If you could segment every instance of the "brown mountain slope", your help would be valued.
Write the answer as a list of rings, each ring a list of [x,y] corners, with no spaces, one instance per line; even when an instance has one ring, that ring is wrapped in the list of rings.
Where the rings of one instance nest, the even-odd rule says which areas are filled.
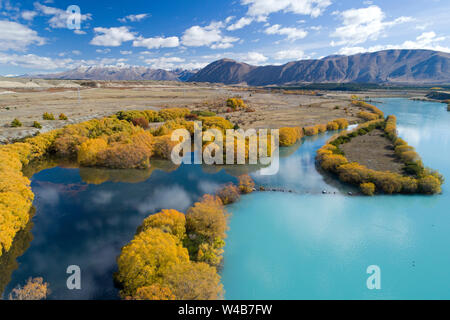
[[[446,53],[427,50],[386,50],[377,52],[360,54],[349,56],[331,56],[317,60],[306,60],[291,62],[281,66],[263,66],[257,67],[227,59],[220,60],[212,63],[192,76],[188,81],[205,82],[213,82],[229,84],[235,84],[245,82],[250,85],[264,85],[298,83],[347,83],[351,82],[362,83],[408,83],[412,84],[429,83],[450,83],[450,54]]]

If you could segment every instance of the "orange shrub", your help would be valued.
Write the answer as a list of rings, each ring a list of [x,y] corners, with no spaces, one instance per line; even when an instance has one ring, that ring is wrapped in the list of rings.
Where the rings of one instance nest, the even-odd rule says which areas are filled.
[[[108,148],[108,143],[103,139],[99,138],[97,139],[90,139],[82,143],[78,151],[77,160],[80,165],[85,166],[94,166],[98,164],[97,155]]]
[[[325,133],[327,130],[327,125],[319,124],[320,125],[316,125],[316,126],[318,133]]]
[[[330,131],[334,131],[339,130],[339,124],[337,122],[333,121],[332,121],[327,124],[327,130]]]
[[[339,129],[346,129],[349,125],[348,121],[344,118],[338,118],[340,119],[335,119],[333,122],[337,123],[339,125]]]
[[[284,127],[279,129],[279,140],[280,146],[281,146],[285,147],[294,145],[297,142],[303,137],[303,131],[301,128],[297,127]]]
[[[246,194],[252,193],[254,190],[255,184],[253,180],[248,174],[239,176],[239,189],[241,193]]]
[[[313,136],[318,134],[319,133],[318,128],[314,126],[309,126],[311,127],[306,127],[304,128],[304,132],[306,136]]]
[[[222,201],[224,205],[227,205],[235,202],[239,200],[240,196],[238,187],[230,183],[218,191],[217,195]]]
[[[132,121],[133,125],[141,127],[145,129],[149,128],[149,122],[146,118],[142,117],[140,118],[134,118]]]
[[[366,121],[370,121],[378,119],[380,117],[376,114],[364,111],[362,111],[358,113],[357,116],[365,120]]]
[[[150,228],[156,228],[160,229],[165,232],[173,235],[182,241],[185,236],[186,230],[186,219],[184,214],[176,210],[167,210],[165,209],[160,212],[156,214],[152,215],[145,219],[141,226],[138,229],[138,233],[148,230]]]
[[[363,194],[370,196],[373,196],[375,192],[376,187],[375,186],[373,183],[362,183],[360,186],[360,188]]]

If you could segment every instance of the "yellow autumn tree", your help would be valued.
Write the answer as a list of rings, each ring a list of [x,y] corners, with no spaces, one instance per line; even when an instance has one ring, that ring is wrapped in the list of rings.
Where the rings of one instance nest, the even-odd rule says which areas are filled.
[[[169,288],[161,286],[161,285],[157,283],[152,285],[138,288],[135,294],[130,297],[126,297],[126,300],[156,300],[160,301],[169,300],[175,300],[175,296]]]
[[[176,237],[159,229],[150,228],[138,234],[122,251],[118,259],[118,271],[116,275],[116,279],[123,287],[121,293],[122,297],[133,296],[139,288],[152,285],[156,283],[160,283],[168,269],[174,265],[189,263],[189,256],[186,248],[183,248]]]
[[[165,209],[160,212],[156,214],[152,215],[145,219],[141,226],[138,229],[138,233],[143,232],[151,228],[157,228],[165,232],[173,235],[180,241],[185,237],[186,229],[186,219],[184,214],[176,210],[170,209]]]
[[[49,284],[44,282],[42,278],[29,278],[29,279],[24,287],[18,286],[17,288],[13,289],[9,296],[9,300],[45,300],[50,293]]]
[[[188,211],[186,215],[186,230],[188,234],[192,234],[202,238],[209,242],[213,242],[217,237],[222,239],[226,237],[227,223],[227,217],[228,215],[219,197],[208,195],[204,195],[200,202],[196,202]]]
[[[108,143],[104,139],[98,138],[96,139],[90,139],[82,143],[78,151],[77,160],[80,165],[85,166],[94,166],[98,164],[97,155],[108,148]]]
[[[253,192],[255,187],[255,184],[252,178],[247,174],[246,174],[238,177],[239,183],[239,188],[240,192],[244,194],[248,194]]]
[[[166,273],[164,277],[164,285],[167,285],[174,294],[177,300],[217,300],[223,298],[223,287],[220,281],[220,277],[217,273],[216,269],[205,263],[189,262],[191,263],[176,264],[171,266]]]

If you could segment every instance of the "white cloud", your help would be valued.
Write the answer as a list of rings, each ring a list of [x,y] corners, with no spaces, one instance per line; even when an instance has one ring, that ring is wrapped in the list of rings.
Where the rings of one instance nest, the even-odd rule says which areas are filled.
[[[160,57],[158,58],[146,59],[145,62],[155,69],[172,69],[176,68],[177,64],[181,63],[185,61],[185,59],[177,57]]]
[[[233,31],[236,30],[241,29],[246,26],[251,24],[254,20],[254,18],[248,17],[243,17],[240,19],[235,23],[227,27],[228,32],[229,31]]]
[[[292,40],[302,39],[306,37],[308,33],[308,32],[302,29],[299,29],[290,27],[286,27],[282,28],[280,25],[276,24],[272,26],[267,28],[263,31],[267,34],[272,35],[276,35],[274,34],[281,35],[286,35],[288,40]]]
[[[240,55],[238,58],[239,58],[239,60],[252,65],[259,65],[267,61],[268,59],[267,57],[260,53],[256,52],[248,52],[250,53]]]
[[[105,54],[111,52],[111,49],[107,48],[103,49],[96,49],[96,52],[99,53]]]
[[[128,15],[123,18],[118,19],[119,21],[124,23],[128,21],[131,22],[137,22],[142,20],[148,17],[149,15],[145,13],[145,14]]]
[[[39,3],[40,2],[35,2],[34,5],[36,10],[44,15],[51,17],[48,22],[51,28],[66,28],[68,19],[70,17],[70,13],[69,13],[64,10],[58,8],[46,6]],[[92,15],[89,13],[85,14],[81,14],[81,22],[87,21],[92,19]]]
[[[384,30],[395,25],[407,22],[412,21],[412,18],[406,17],[400,17],[392,21],[385,21],[385,15],[379,6],[372,5],[366,8],[355,9],[351,9],[341,12],[336,13],[342,19],[342,26],[338,27],[331,35],[331,37],[340,38],[338,42],[332,42],[331,45],[353,45],[363,43],[369,40],[377,40]]]
[[[179,45],[179,38],[177,37],[172,37],[162,38],[164,37],[146,38],[140,37],[133,41],[133,46],[136,47],[145,47],[148,49],[170,48],[178,47]]]
[[[305,55],[304,51],[299,49],[291,49],[289,50],[285,50],[279,51],[274,55],[274,59],[279,60],[299,60],[307,58]]]
[[[73,49],[72,54],[77,55],[81,55],[81,51],[78,50],[74,50]]]
[[[21,13],[21,17],[25,20],[30,21],[34,19],[34,18],[37,14],[37,12],[33,11],[26,10]]]
[[[223,49],[232,47],[234,42],[239,41],[239,38],[231,37],[222,35],[222,29],[224,28],[224,24],[221,22],[213,22],[206,27],[194,26],[190,28],[185,31],[182,37],[182,41],[183,45],[190,47],[194,47],[207,46],[213,49]]]
[[[213,44],[209,47],[212,49],[225,49],[233,47],[233,43],[239,41],[239,38],[226,36],[222,38],[220,42]]]
[[[373,46],[368,48],[360,47],[345,47],[340,49],[338,53],[340,54],[349,55],[360,53],[369,52],[374,52],[383,50],[398,49],[420,49],[433,50],[445,52],[450,53],[450,47],[446,47],[441,44],[444,41],[448,39],[448,37],[438,37],[435,32],[431,31],[432,32],[425,32],[420,35],[413,41],[410,40],[398,45],[381,45]]]
[[[241,0],[242,5],[249,5],[248,15],[254,17],[258,17],[258,21],[263,21],[272,13],[281,11],[286,13],[288,12],[301,15],[309,15],[312,17],[317,17],[321,15],[327,7],[331,5],[331,0]]]
[[[82,30],[78,29],[76,29],[75,28],[74,33],[78,35],[82,35],[86,34],[86,32]]]
[[[96,35],[91,41],[90,44],[98,46],[108,46],[115,47],[119,46],[126,41],[130,41],[135,39],[134,33],[130,32],[128,27],[123,26],[119,27],[106,28],[100,27],[94,28]]]
[[[121,49],[120,53],[123,55],[129,55],[133,53],[132,51],[122,51]]]
[[[153,58],[144,60],[151,68],[156,69],[173,70],[179,68],[187,70],[191,70],[198,69],[205,67],[209,62],[199,62],[190,60],[188,63],[184,58],[176,57],[159,57],[157,58]]]
[[[5,20],[0,20],[0,51],[13,50],[25,50],[28,45],[34,44],[41,45],[45,44],[45,39],[39,36],[38,36],[37,32],[23,25],[16,22]]]
[[[67,68],[73,61],[72,59],[54,59],[47,57],[43,57],[32,54],[21,55],[13,54],[6,54],[0,53],[0,64],[16,66],[21,66],[19,67],[41,70],[51,70],[63,68]]]

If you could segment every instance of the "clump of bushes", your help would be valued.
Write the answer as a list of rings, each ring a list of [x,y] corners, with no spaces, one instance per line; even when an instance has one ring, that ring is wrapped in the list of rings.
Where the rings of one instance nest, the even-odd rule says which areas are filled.
[[[357,115],[360,119],[361,118],[366,121],[370,121],[375,120],[379,118],[379,115],[378,115],[374,113],[363,111],[362,111],[357,114]]]
[[[375,190],[376,188],[374,184],[370,182],[368,183],[362,183],[360,186],[361,192],[366,195],[371,196],[373,196],[375,194]]]
[[[37,121],[34,121],[32,127],[39,129],[42,129],[42,125]]]
[[[226,105],[226,106],[234,111],[240,110],[242,109],[246,109],[247,107],[243,100],[239,98],[231,98],[227,100]]]
[[[132,121],[133,125],[138,126],[144,129],[148,129],[149,127],[149,123],[148,119],[144,117],[139,117],[141,118],[136,118],[132,119]]]
[[[20,121],[16,118],[11,122],[11,127],[22,127],[22,122]]]
[[[68,120],[68,117],[63,113],[61,113],[59,116],[59,120],[65,120],[63,121]]]
[[[245,174],[246,175],[241,175],[239,178],[239,189],[242,194],[248,194],[253,192],[255,187],[255,184],[251,177],[249,175]]]
[[[305,127],[304,130],[304,134],[307,136],[313,136],[318,134],[319,132],[318,127],[316,126],[312,126],[308,127]]]
[[[8,298],[10,300],[26,300],[30,301],[45,300],[50,293],[49,284],[44,282],[42,278],[29,278],[27,282],[23,287],[19,285],[19,286],[13,289]]]
[[[45,112],[43,115],[43,120],[55,120],[55,118],[53,114],[51,113]]]
[[[384,118],[384,113],[379,109],[377,107],[367,103],[361,100],[356,100],[354,96],[352,98],[352,104],[355,106],[357,106],[365,109],[378,116],[378,118]]]
[[[114,117],[120,120],[125,120],[129,122],[133,122],[133,119],[144,118],[149,122],[164,122],[169,120],[173,120],[181,118],[185,118],[187,116],[191,114],[189,108],[167,108],[159,111],[149,110],[139,111],[135,110],[131,111],[120,111],[116,113]]]
[[[298,127],[284,127],[279,129],[279,140],[280,146],[281,146],[285,147],[294,145],[297,142],[302,138],[303,138],[304,134],[302,128]]]
[[[227,205],[238,201],[240,198],[239,188],[233,184],[230,183],[218,191],[217,195],[222,201],[224,205]]]

